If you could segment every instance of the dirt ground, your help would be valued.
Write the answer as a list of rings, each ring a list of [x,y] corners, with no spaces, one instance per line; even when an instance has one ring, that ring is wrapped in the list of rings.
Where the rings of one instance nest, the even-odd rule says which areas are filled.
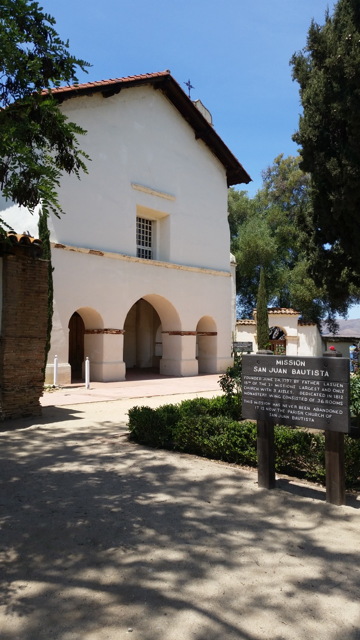
[[[0,438],[0,640],[299,640],[360,640],[360,496],[349,496],[347,506],[337,507],[326,503],[324,488],[281,477],[274,491],[259,490],[256,472],[191,456],[148,449],[127,441],[126,415],[130,402],[118,400],[59,407],[44,407],[42,419],[4,423]],[[146,400],[145,404],[161,404],[161,398]]]

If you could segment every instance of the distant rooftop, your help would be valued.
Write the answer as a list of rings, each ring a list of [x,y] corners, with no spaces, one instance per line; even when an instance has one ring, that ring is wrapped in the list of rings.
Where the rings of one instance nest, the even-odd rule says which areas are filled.
[[[360,338],[360,319],[356,319],[346,320],[342,319],[337,321],[339,326],[339,330],[336,334],[329,332],[325,322],[323,323],[321,332],[324,337],[345,338],[353,338],[359,340]]]

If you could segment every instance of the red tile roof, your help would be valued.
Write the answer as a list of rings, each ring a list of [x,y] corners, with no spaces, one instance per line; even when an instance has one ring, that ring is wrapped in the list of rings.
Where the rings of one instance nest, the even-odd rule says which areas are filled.
[[[274,314],[285,315],[300,315],[300,312],[295,310],[291,308],[268,308],[268,313]]]
[[[156,89],[160,89],[194,130],[196,139],[201,138],[226,169],[228,186],[243,183],[247,184],[252,180],[246,171],[202,114],[171,75],[169,69],[165,71],[85,83],[69,86],[59,87],[52,90],[54,97],[61,102],[77,96],[88,95],[99,92],[105,97],[109,97],[118,93],[123,89],[150,84]]]
[[[124,86],[129,85],[134,85],[134,83],[143,83],[147,81],[152,81],[158,78],[171,77],[169,69],[164,71],[130,76],[104,80],[96,81],[74,85],[65,86],[52,89],[53,94],[65,93],[69,92],[74,93],[80,93],[96,90],[101,90],[106,87],[110,87],[113,85],[118,85],[119,83]],[[47,90],[42,93],[47,93]]]
[[[23,254],[35,257],[41,257],[42,253],[42,244],[41,240],[35,238],[25,233],[23,234],[18,234],[12,231],[11,231],[0,237],[0,255],[11,254]]]
[[[37,244],[42,245],[41,240],[35,238],[27,233],[19,234],[13,231],[9,231],[7,234],[8,239],[10,240],[13,245],[17,244],[24,245],[28,246],[32,244]]]

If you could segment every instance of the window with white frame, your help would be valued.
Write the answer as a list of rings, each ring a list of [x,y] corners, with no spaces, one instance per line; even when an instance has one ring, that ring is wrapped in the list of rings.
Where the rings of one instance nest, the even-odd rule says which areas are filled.
[[[140,217],[136,217],[136,235],[137,257],[145,259],[153,259],[153,250],[154,248],[153,243],[154,239],[153,228],[153,220],[148,219]]]

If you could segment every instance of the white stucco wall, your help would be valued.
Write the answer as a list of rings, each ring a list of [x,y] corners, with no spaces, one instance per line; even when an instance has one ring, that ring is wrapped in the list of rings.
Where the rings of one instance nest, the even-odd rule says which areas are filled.
[[[232,341],[236,341],[236,264],[235,257],[230,253],[230,262],[231,284],[231,305],[232,327]]]
[[[304,356],[321,356],[324,350],[323,346],[323,342],[319,331],[316,325],[299,325],[298,330],[299,341],[299,345],[298,354]]]
[[[258,350],[256,336],[256,324],[247,325],[249,324],[240,324],[239,321],[236,325],[236,332],[235,341],[244,342],[252,342],[253,346],[253,350],[254,354]]]
[[[69,382],[68,345],[68,324],[73,313],[79,310],[87,330],[114,329],[119,333],[101,335],[87,332],[84,339],[85,349],[99,380],[124,378],[123,346],[125,337],[121,334],[127,314],[135,302],[142,298],[152,304],[161,318],[163,335],[162,373],[189,375],[197,372],[196,351],[201,352],[203,371],[224,371],[231,363],[231,346],[234,323],[231,302],[233,293],[229,257],[229,228],[227,218],[227,185],[225,168],[201,140],[196,140],[193,130],[161,92],[149,86],[121,90],[118,95],[105,99],[99,94],[74,98],[64,102],[61,108],[67,116],[88,131],[79,141],[81,148],[89,154],[88,173],[78,180],[73,176],[63,176],[59,197],[65,216],[50,218],[54,287],[54,312],[49,367],[51,383],[51,364],[56,353],[59,359],[60,383]],[[152,219],[155,224],[155,262],[136,258],[136,215]],[[37,216],[3,201],[0,205],[2,215],[15,230],[37,236]],[[197,328],[210,327],[215,336],[196,337]],[[105,255],[89,255],[89,248]],[[53,247],[57,244],[72,250]]]
[[[51,239],[57,242],[136,256],[135,221],[138,207],[148,209],[150,216],[159,217],[165,250],[156,257],[176,263],[229,270],[229,231],[227,219],[227,187],[224,167],[200,139],[196,140],[193,130],[161,92],[149,87],[124,89],[119,95],[104,99],[101,95],[77,97],[64,102],[61,108],[68,117],[82,126],[88,133],[79,140],[82,149],[89,154],[88,175],[82,175],[80,182],[75,176],[64,176],[61,183],[60,202],[66,214],[59,219],[52,215],[51,222],[52,230]],[[2,200],[0,206],[4,218],[17,232],[29,231],[31,235],[37,236],[37,216],[32,216],[25,210]],[[136,189],[132,185],[144,186],[153,191],[151,195]]]
[[[147,209],[150,217],[162,216],[159,225],[160,243],[166,247],[158,257],[175,263],[229,270],[229,232],[227,218],[227,191],[225,169],[201,140],[196,140],[193,130],[161,92],[149,86],[122,90],[118,95],[105,99],[100,94],[75,98],[65,102],[62,108],[69,118],[87,130],[87,135],[81,138],[81,146],[92,159],[88,164],[89,174],[79,181],[73,177],[63,177],[60,201],[66,214],[60,220],[53,218],[52,239],[56,242],[105,250],[136,256],[135,221],[138,207]],[[151,188],[152,194],[140,191],[133,185]]]
[[[304,325],[298,323],[299,314],[273,313],[269,313],[269,328],[277,326],[282,329],[286,335],[286,351],[287,355],[321,356],[323,352],[323,341],[316,324]],[[255,350],[257,350],[256,335],[256,324],[244,324],[237,322],[236,340],[241,341],[253,341]]]
[[[51,350],[48,358],[51,363],[56,353],[61,363],[68,363],[68,327],[69,319],[75,311],[86,309],[94,320],[86,322],[86,329],[108,328],[122,331],[128,313],[137,300],[144,299],[154,306],[162,322],[162,331],[195,333],[200,320],[205,317],[212,318],[217,333],[216,340],[217,345],[216,356],[209,365],[211,371],[224,371],[231,363],[231,337],[232,329],[231,298],[231,278],[229,272],[207,270],[169,265],[129,257],[88,255],[74,251],[54,249],[53,256],[55,301]],[[180,351],[182,363],[177,371],[179,375],[188,375],[196,373],[196,335],[180,336],[163,336],[163,342],[168,341]],[[103,369],[108,379],[119,379],[119,372],[124,371],[122,350],[123,336],[105,335],[102,339],[110,345]],[[85,346],[89,349],[85,354],[94,364],[98,356],[92,352],[93,337],[86,337]],[[169,373],[174,373],[169,362]]]

